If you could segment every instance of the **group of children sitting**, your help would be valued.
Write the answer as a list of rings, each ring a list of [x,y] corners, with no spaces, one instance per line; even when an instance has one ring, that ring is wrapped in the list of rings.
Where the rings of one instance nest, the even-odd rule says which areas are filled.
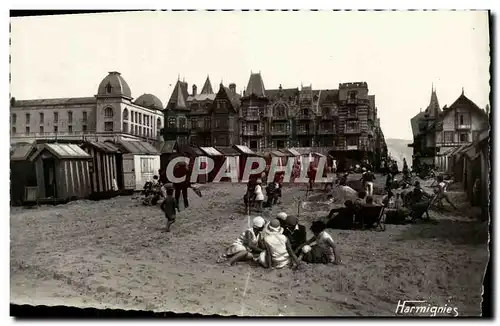
[[[320,221],[313,222],[310,229],[314,235],[307,241],[307,232],[305,226],[299,224],[297,218],[282,212],[268,222],[263,217],[258,216],[253,219],[251,227],[243,232],[232,245],[228,247],[224,254],[219,257],[218,263],[227,261],[230,266],[238,262],[245,261],[253,261],[265,268],[276,269],[287,267],[298,268],[302,262],[311,263],[340,264],[341,260],[337,249],[331,235],[326,232],[326,224]]]

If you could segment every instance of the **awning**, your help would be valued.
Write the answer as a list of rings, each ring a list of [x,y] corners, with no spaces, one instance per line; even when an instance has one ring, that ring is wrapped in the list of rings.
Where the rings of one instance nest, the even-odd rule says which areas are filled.
[[[108,153],[119,153],[121,152],[119,148],[114,144],[110,142],[103,142],[87,141],[80,147],[84,148],[87,146],[93,147],[103,152]]]
[[[215,147],[215,149],[219,151],[221,153],[226,156],[238,156],[241,154],[237,150],[232,147]]]
[[[205,154],[209,156],[225,156],[213,147],[199,147],[201,151]]]
[[[33,162],[42,152],[46,150],[59,159],[91,159],[91,156],[76,144],[47,143],[38,145],[38,149],[36,153],[30,158]]]
[[[172,154],[177,152],[177,144],[176,140],[167,140],[169,141],[165,141],[157,142],[155,148],[162,154]]]
[[[280,151],[286,154],[290,154],[292,156],[301,156],[301,154],[299,152],[292,148],[288,149],[288,148],[286,149],[281,149]]]
[[[184,155],[185,154],[187,154],[193,156],[204,156],[205,154],[198,148],[193,147],[186,145],[182,145],[178,147],[178,152]]]
[[[15,144],[12,149],[13,150],[11,155],[10,158],[11,161],[23,161],[28,159],[30,155],[36,152],[36,148],[34,144]]]
[[[320,153],[316,152],[312,152],[311,155],[321,157],[326,157],[326,156]]]
[[[273,151],[269,153],[272,155],[270,156],[279,157],[287,157],[287,155],[280,151]]]
[[[251,155],[257,155],[256,153],[251,150],[251,149],[246,146],[242,145],[234,145],[232,146],[242,154]]]
[[[140,141],[122,141],[118,144],[128,153],[133,154],[154,155],[158,155],[161,153],[156,149],[150,144],[146,142]]]

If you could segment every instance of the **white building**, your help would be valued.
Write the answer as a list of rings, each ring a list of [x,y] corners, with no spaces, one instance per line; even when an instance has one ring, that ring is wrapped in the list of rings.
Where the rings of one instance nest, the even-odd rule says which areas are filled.
[[[10,116],[10,126],[11,144],[23,142],[32,142],[38,139],[91,140],[103,141],[108,140],[136,140],[155,141],[161,138],[160,129],[164,126],[163,106],[160,100],[152,94],[143,94],[133,102],[130,88],[119,72],[110,72],[99,84],[97,94],[93,97],[22,100],[11,99]]]

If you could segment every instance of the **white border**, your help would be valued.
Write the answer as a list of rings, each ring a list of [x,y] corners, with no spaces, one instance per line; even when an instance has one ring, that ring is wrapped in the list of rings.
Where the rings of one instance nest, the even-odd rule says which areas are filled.
[[[7,40],[9,36],[7,27],[9,22],[8,9],[15,9],[139,9],[146,8],[157,9],[167,7],[171,9],[227,8],[240,9],[270,8],[277,9],[330,9],[334,7],[338,9],[422,9],[430,8],[437,9],[492,9],[494,13],[499,13],[498,6],[499,1],[486,0],[464,1],[454,0],[440,1],[436,0],[404,1],[399,0],[373,1],[368,0],[362,1],[338,1],[332,2],[313,0],[292,0],[271,2],[267,0],[225,1],[182,0],[169,2],[148,0],[136,1],[125,0],[115,1],[89,0],[85,1],[46,1],[42,2],[32,1],[9,1],[2,1],[2,9],[4,23],[1,30],[2,38],[0,45],[2,49],[2,69],[3,111],[4,118],[0,120],[0,129],[4,135],[0,144],[0,152],[6,153],[9,146],[8,106],[9,88],[7,76],[9,69],[7,64],[9,50]],[[2,221],[3,225],[0,229],[2,233],[1,270],[4,283],[10,279],[9,258],[9,206],[8,202],[9,194],[9,165],[7,155],[3,154],[1,162],[2,166],[0,172],[4,181],[1,190],[2,208],[4,212]],[[3,288],[0,307],[2,316],[9,316],[9,284]],[[326,319],[321,322],[333,322],[337,324],[343,324],[347,321],[331,321]],[[499,301],[497,298],[494,311],[500,311]],[[498,53],[498,33],[494,33]],[[427,319],[426,324],[436,324],[438,322]],[[271,321],[258,320],[259,324],[267,324]],[[135,321],[131,324],[143,324],[144,322]],[[497,114],[494,124],[500,119]],[[175,325],[181,322],[168,321]],[[281,322],[289,323],[293,320],[286,320]],[[103,324],[103,322],[95,322],[91,324]],[[365,323],[361,320],[353,323]],[[498,221],[495,232],[498,232]],[[275,318],[272,323],[279,322]],[[10,324],[14,321],[9,317]],[[499,184],[496,178],[494,183]],[[44,324],[53,324],[48,321]],[[400,319],[395,322],[402,323]],[[496,86],[494,91],[498,90]],[[304,322],[300,320],[295,322]]]

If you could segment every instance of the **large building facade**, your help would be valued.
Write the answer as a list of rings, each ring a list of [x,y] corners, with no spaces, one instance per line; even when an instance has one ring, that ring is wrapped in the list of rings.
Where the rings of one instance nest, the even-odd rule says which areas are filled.
[[[378,165],[387,155],[387,148],[377,113],[374,95],[369,95],[367,82],[341,83],[337,89],[315,89],[311,86],[284,89],[281,85],[276,89],[266,89],[261,73],[251,73],[247,86],[242,95],[237,93],[235,83],[226,87],[221,84],[217,93],[213,92],[208,76],[202,90],[198,95],[196,84],[192,88],[192,93],[188,94],[188,84],[183,81],[178,81],[165,111],[166,130],[163,137],[167,140],[175,140],[197,146],[228,146],[234,144],[243,144],[256,151],[260,151],[292,147],[327,147],[334,157],[358,160],[368,159]]]
[[[469,144],[477,140],[481,132],[489,129],[489,106],[484,110],[478,107],[475,103],[465,96],[464,90],[461,94],[449,107],[445,106],[440,108],[436,91],[433,87],[430,102],[426,110],[422,111],[412,118],[411,121],[413,136],[413,143],[408,145],[413,148],[413,166],[417,168],[425,164],[430,165],[436,165],[441,167],[447,163],[444,161],[447,153],[452,149]]]
[[[37,140],[66,140],[70,141],[93,140],[103,141],[108,140],[118,141],[123,140],[138,140],[155,141],[160,138],[164,119],[162,102],[153,94],[143,94],[134,101],[129,86],[119,72],[111,72],[100,82],[96,95],[92,97],[22,100],[11,99],[10,112],[10,129],[11,143],[30,143]]]

